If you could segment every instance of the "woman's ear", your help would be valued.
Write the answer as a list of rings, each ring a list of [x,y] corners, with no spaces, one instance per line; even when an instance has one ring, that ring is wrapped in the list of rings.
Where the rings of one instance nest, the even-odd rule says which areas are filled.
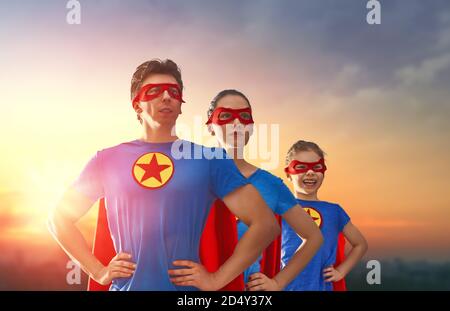
[[[213,129],[211,124],[208,124],[207,127],[209,133],[213,136],[215,136],[215,133]]]
[[[248,128],[249,137],[251,137],[253,135],[254,129],[254,124],[250,124],[245,126],[247,127],[245,128]]]
[[[141,112],[143,111],[138,102],[134,102],[136,103],[133,103],[133,108],[137,114],[143,113]]]

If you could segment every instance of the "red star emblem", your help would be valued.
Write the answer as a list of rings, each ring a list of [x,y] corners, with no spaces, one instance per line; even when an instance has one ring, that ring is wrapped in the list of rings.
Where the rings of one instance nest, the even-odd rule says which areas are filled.
[[[309,215],[319,228],[323,227],[322,226],[322,223],[323,221],[321,213],[317,210],[311,207],[304,207],[305,212]]]
[[[319,219],[319,217],[313,217],[311,214],[310,209],[307,209],[307,214],[315,221]]]
[[[153,177],[159,181],[161,184],[162,182],[160,173],[166,169],[170,167],[170,165],[159,165],[157,161],[156,155],[153,155],[149,163],[147,164],[135,164],[144,170],[145,172],[140,181],[141,183],[150,178]]]

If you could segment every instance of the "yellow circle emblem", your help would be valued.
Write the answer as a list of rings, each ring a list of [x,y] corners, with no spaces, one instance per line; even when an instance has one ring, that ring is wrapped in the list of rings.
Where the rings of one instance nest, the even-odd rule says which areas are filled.
[[[135,162],[132,168],[132,173],[133,177],[138,184],[148,189],[154,189],[159,188],[163,186],[170,180],[173,175],[174,171],[174,165],[172,160],[166,155],[162,153],[156,152],[149,152],[139,157]]]
[[[310,216],[319,228],[321,227],[322,223],[322,216],[320,212],[313,208],[309,207],[304,207],[305,212]]]

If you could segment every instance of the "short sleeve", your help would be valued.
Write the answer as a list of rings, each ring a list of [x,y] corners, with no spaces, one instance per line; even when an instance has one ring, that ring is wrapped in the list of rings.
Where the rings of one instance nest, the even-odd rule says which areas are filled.
[[[298,204],[297,200],[295,198],[292,193],[282,180],[280,178],[279,193],[277,207],[275,212],[280,215],[284,214],[287,211]]]
[[[72,189],[76,190],[78,192],[94,201],[96,201],[104,196],[104,190],[102,181],[101,177],[100,160],[100,155],[98,151],[95,156],[93,156],[85,166],[81,173],[72,185]]]
[[[224,150],[222,159],[216,157],[210,160],[210,188],[213,194],[217,197],[223,200],[224,197],[238,188],[248,184],[249,183],[247,180],[240,172],[232,159],[226,158],[226,154]]]
[[[342,232],[344,228],[350,220],[350,218],[343,208],[342,207],[338,205],[338,228],[339,232]]]

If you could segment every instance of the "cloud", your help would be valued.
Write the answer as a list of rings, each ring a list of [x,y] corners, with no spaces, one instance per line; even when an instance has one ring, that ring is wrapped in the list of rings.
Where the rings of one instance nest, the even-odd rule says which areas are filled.
[[[436,80],[438,74],[450,68],[450,53],[440,55],[432,58],[423,60],[419,65],[414,65],[399,69],[395,74],[397,78],[399,78],[401,83],[407,86],[411,86],[424,84],[428,86]]]

